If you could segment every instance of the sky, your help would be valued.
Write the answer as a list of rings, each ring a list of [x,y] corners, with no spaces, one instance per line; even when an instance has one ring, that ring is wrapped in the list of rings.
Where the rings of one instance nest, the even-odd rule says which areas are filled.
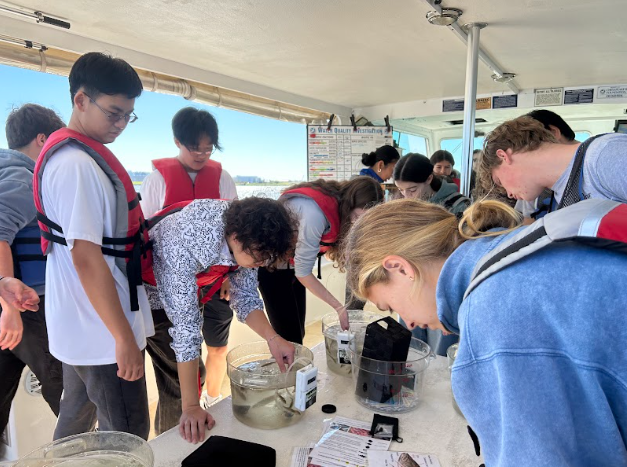
[[[218,122],[220,143],[223,148],[223,152],[217,152],[212,158],[220,162],[231,175],[256,176],[269,180],[305,180],[307,172],[306,126],[301,124],[290,123],[187,101],[181,97],[144,91],[136,101],[135,112],[139,117],[137,121],[129,125],[119,138],[109,146],[128,171],[152,171],[150,160],[158,158],[176,156],[178,151],[173,141],[171,126],[172,117],[181,108],[191,106],[203,109],[212,113]],[[71,106],[68,81],[65,77],[7,66],[0,65],[0,121],[3,128],[10,110],[26,103],[36,103],[53,109],[68,123],[71,112]],[[7,147],[5,131],[0,131],[0,147]]]

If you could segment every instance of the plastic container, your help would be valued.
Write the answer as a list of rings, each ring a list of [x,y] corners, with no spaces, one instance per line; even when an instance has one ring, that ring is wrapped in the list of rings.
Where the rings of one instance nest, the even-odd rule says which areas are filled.
[[[399,413],[411,411],[419,405],[423,390],[425,374],[430,363],[435,357],[427,343],[412,337],[407,360],[403,362],[388,362],[361,357],[365,334],[365,330],[357,333],[349,352],[352,365],[352,374],[355,387],[355,395],[358,402],[363,406],[375,411],[387,413]]]
[[[350,358],[348,352],[338,347],[337,335],[341,330],[338,314],[333,312],[322,317],[322,331],[325,341],[326,357],[328,369],[338,374],[346,376],[351,375],[351,367]],[[381,314],[360,310],[348,310],[349,322],[349,332],[354,333],[364,329],[368,324],[381,318]]]
[[[119,432],[92,432],[67,437],[41,447],[14,463],[14,467],[51,467],[55,466],[70,467],[151,467],[155,464],[152,450],[146,441],[139,437],[131,434]]]
[[[454,363],[456,358],[459,344],[457,343],[450,346],[447,350],[447,355],[449,372],[451,372]],[[452,392],[452,386],[451,388],[451,394],[452,402],[453,406],[457,413],[463,416],[463,414],[459,408]]]
[[[264,340],[237,346],[227,354],[227,373],[230,379],[232,398],[232,409],[235,417],[241,422],[254,428],[269,429],[276,429],[291,425],[299,421],[304,413],[294,408],[294,396],[297,371],[313,361],[313,353],[305,347],[296,343],[295,363],[288,373],[280,373],[279,367],[269,351],[268,345]]]

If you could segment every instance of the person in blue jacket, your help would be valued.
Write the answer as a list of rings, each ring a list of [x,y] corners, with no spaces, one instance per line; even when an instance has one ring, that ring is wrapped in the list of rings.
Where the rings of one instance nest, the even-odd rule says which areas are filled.
[[[383,183],[392,177],[394,170],[396,164],[400,158],[399,152],[392,146],[388,145],[384,145],[369,153],[362,154],[362,164],[367,167],[360,171],[359,175],[364,176],[369,176],[379,183]]]
[[[469,207],[461,221],[442,207],[417,200],[397,200],[370,209],[355,224],[347,236],[345,247],[351,253],[346,257],[347,281],[354,293],[375,303],[379,309],[398,312],[410,328],[425,327],[460,334],[460,344],[452,374],[453,393],[460,409],[478,436],[486,466],[627,466],[627,461],[627,302],[627,254],[568,242],[550,245],[500,270],[481,283],[464,298],[473,271],[480,259],[518,232],[519,217],[513,209],[497,201],[480,201]]]
[[[11,112],[6,122],[6,137],[10,149],[0,149],[0,277],[17,277],[37,293],[40,299],[39,312],[22,312],[6,300],[0,298],[0,433],[3,432],[8,420],[12,401],[16,393],[24,367],[28,366],[42,383],[42,395],[54,413],[58,416],[62,385],[62,371],[60,362],[49,353],[44,305],[45,275],[45,262],[40,245],[40,234],[36,219],[36,210],[33,198],[33,172],[37,158],[48,136],[65,125],[61,119],[53,110],[34,104],[26,104]]]

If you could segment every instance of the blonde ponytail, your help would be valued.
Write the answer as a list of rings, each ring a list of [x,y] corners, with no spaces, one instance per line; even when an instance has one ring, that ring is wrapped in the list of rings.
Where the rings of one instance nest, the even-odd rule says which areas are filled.
[[[422,273],[422,269],[425,264],[437,259],[447,258],[466,240],[480,237],[498,235],[508,232],[520,224],[520,217],[513,209],[501,202],[490,200],[480,201],[469,207],[461,220],[440,205],[412,199],[402,199],[379,205],[367,211],[352,227],[348,233],[343,244],[341,265],[347,272],[347,283],[355,296],[366,299],[368,291],[375,283],[388,282],[387,273],[382,264],[384,257],[391,255],[400,256],[410,263],[419,278]],[[505,231],[485,232],[494,227],[505,227]]]
[[[522,221],[522,216],[514,209],[503,202],[489,199],[483,199],[474,203],[466,209],[459,223],[458,230],[462,238],[467,239],[496,236],[509,232],[521,225]],[[489,230],[497,227],[505,228],[505,231],[499,231],[489,232]]]

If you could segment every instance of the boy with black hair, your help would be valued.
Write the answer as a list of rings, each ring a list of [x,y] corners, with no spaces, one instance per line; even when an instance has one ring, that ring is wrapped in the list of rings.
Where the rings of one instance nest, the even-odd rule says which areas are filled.
[[[264,304],[258,293],[257,268],[261,266],[272,267],[293,257],[297,236],[297,220],[282,202],[264,198],[250,197],[240,201],[229,201],[206,199],[178,203],[164,216],[160,215],[153,219],[160,219],[149,232],[153,242],[154,278],[144,271],[145,280],[157,285],[159,297],[169,321],[167,347],[173,354],[177,383],[180,379],[180,399],[169,407],[172,413],[178,412],[179,433],[188,441],[195,443],[204,439],[206,427],[211,428],[215,422],[198,399],[198,371],[202,337],[203,317],[198,308],[198,284],[214,282],[217,288],[225,278],[229,277],[232,284],[230,301],[239,321],[244,322],[268,343],[269,349],[282,371],[294,360],[294,346],[278,335],[268,321],[263,310]]]
[[[25,313],[0,297],[0,389],[0,434],[4,431],[8,421],[11,405],[17,390],[23,369],[28,366],[40,381],[44,398],[56,416],[59,412],[59,404],[63,388],[61,363],[49,353],[45,314],[45,260],[38,245],[40,236],[36,218],[37,213],[33,199],[33,173],[38,156],[51,133],[66,125],[53,110],[34,104],[26,104],[11,112],[6,123],[6,135],[9,149],[0,149],[0,277],[17,277],[39,294],[39,311]]]
[[[147,219],[158,211],[178,202],[199,199],[215,199],[232,200],[237,199],[236,187],[231,175],[217,162],[210,159],[216,149],[221,150],[218,125],[211,113],[192,107],[187,107],[178,111],[172,119],[174,142],[179,151],[178,156],[153,160],[154,171],[146,177],[142,185],[142,210]],[[147,285],[155,326],[155,336],[148,341],[148,351],[153,362],[159,393],[155,430],[158,434],[166,431],[177,424],[180,416],[180,389],[174,353],[169,345],[171,338],[168,332],[172,324],[168,320],[155,288]],[[228,280],[206,303],[200,303],[203,314],[203,335],[207,350],[206,367],[206,388],[202,394],[202,404],[206,409],[221,399],[220,391],[226,370],[226,357],[229,332],[233,314],[228,302]],[[212,289],[210,284],[205,291]]]
[[[34,194],[42,231],[42,247],[48,255],[46,290],[50,352],[63,363],[63,395],[58,422],[54,434],[55,439],[92,430],[97,420],[100,430],[132,433],[146,439],[150,433],[143,355],[147,337],[154,333],[150,308],[141,280],[139,258],[144,251],[143,216],[130,178],[120,163],[104,145],[114,141],[130,123],[137,119],[134,110],[135,99],[142,93],[142,84],[135,70],[124,60],[93,52],[82,56],[73,65],[69,78],[73,110],[68,128],[56,132],[48,139],[35,167]]]
[[[578,144],[575,140],[575,133],[569,125],[565,122],[561,116],[549,110],[543,109],[538,109],[530,112],[526,115],[544,124],[542,125],[553,134],[560,144]]]

